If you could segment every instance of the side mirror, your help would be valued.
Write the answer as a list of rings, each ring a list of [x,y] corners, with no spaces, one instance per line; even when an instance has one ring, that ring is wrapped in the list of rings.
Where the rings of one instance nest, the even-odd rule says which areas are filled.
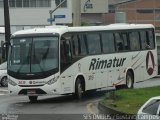
[[[8,50],[7,51],[9,44],[10,46],[10,42],[4,42],[2,45],[2,59],[5,60],[6,60],[8,53],[7,54]]]

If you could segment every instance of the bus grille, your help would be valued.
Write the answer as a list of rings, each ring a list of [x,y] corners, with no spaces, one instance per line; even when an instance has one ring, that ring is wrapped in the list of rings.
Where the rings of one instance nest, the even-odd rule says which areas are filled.
[[[34,90],[35,92],[35,94],[44,94],[42,95],[47,94],[46,92],[40,89],[23,89],[17,94],[22,95],[27,95],[27,91],[30,90]]]
[[[38,87],[43,86],[45,85],[18,85],[21,87]]]

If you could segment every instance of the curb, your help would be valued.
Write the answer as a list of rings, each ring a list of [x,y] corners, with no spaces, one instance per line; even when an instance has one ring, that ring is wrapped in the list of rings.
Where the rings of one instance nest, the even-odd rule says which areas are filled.
[[[124,117],[129,118],[125,120],[136,120],[135,115],[131,114],[125,113],[118,111],[115,110],[110,107],[106,106],[99,102],[98,105],[99,113],[102,114],[108,115],[112,117],[110,118],[112,118],[116,119],[117,117],[121,118],[119,117],[124,118],[122,117],[126,118]]]
[[[121,115],[126,114],[121,112],[120,112],[113,109],[107,106],[106,106],[99,102],[98,104],[98,108],[100,111],[100,113],[105,114],[110,114],[108,115],[117,114],[123,114]]]

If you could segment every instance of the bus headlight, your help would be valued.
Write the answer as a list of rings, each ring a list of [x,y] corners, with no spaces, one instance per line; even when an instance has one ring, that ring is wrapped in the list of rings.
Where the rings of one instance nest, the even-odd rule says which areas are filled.
[[[48,85],[50,85],[54,83],[58,80],[59,77],[56,77],[52,79],[47,82]]]
[[[18,84],[13,81],[9,79],[8,78],[8,83],[14,86],[15,86],[17,85]]]

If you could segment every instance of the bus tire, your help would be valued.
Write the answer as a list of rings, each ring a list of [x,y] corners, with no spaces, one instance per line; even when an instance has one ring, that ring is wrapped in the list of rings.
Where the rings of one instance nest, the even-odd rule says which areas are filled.
[[[77,78],[75,85],[75,98],[79,100],[81,100],[83,96],[83,86],[80,78]]]
[[[37,100],[38,96],[28,96],[31,103],[33,103],[37,102]]]
[[[126,88],[128,89],[132,89],[134,86],[134,77],[131,71],[128,71],[126,75]]]

